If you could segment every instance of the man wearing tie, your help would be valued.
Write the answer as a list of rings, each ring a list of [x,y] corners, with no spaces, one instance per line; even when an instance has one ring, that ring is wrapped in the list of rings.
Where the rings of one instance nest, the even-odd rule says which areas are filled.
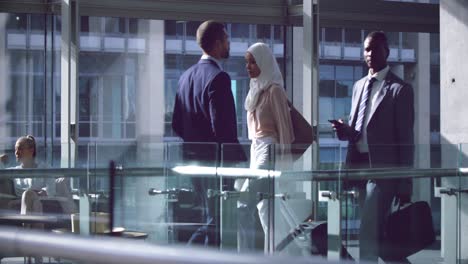
[[[411,167],[413,163],[414,141],[413,127],[414,121],[414,99],[412,87],[403,81],[390,71],[387,61],[389,54],[389,49],[386,35],[379,30],[368,34],[364,42],[364,58],[369,70],[368,75],[356,82],[353,88],[352,101],[349,123],[345,124],[341,119],[333,125],[339,139],[349,141],[346,162],[347,167],[351,169],[402,167]],[[411,194],[411,180],[378,179],[363,182],[355,181],[348,181],[345,185],[358,188],[360,195],[361,214],[360,237],[360,260],[377,261],[384,234],[385,221],[390,212],[392,201],[395,198],[408,201]],[[399,262],[404,260],[389,260]]]

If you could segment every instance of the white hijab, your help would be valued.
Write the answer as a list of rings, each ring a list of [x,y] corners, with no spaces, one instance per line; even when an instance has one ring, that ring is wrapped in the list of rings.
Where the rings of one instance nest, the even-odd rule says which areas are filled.
[[[258,101],[261,93],[269,88],[273,84],[277,84],[283,87],[283,78],[278,65],[275,57],[270,49],[266,44],[262,43],[256,43],[248,48],[247,52],[251,53],[261,71],[260,75],[256,78],[251,78],[250,83],[250,89],[246,98],[245,103],[245,109],[250,112],[253,112],[257,106]]]

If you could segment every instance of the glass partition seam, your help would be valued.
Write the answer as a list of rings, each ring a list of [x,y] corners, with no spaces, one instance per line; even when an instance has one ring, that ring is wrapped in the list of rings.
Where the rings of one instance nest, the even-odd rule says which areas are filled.
[[[44,26],[45,24],[44,31],[44,48],[43,52],[44,60],[44,78],[43,83],[44,101],[43,99],[45,113],[44,118],[44,124],[47,124],[47,94],[47,35],[48,29],[47,31],[48,23],[47,14],[44,14]],[[48,153],[47,148],[48,144],[47,143],[47,125],[43,126],[44,132],[43,130],[44,146],[46,153],[47,154],[45,154],[47,163],[51,162],[47,159],[48,156],[47,153]]]
[[[462,192],[458,192],[455,197],[456,197],[456,204],[457,202],[456,211],[456,230],[457,228],[456,237],[456,261],[461,263],[462,259],[462,254],[461,249],[462,243],[461,238],[462,240],[461,218],[463,214],[462,215],[461,209],[462,211],[461,203],[462,205]],[[457,167],[462,169],[463,144],[459,142],[458,146],[458,150]],[[459,168],[456,173],[459,174],[457,178],[458,186],[456,186],[456,189],[461,190],[462,184],[462,174]]]

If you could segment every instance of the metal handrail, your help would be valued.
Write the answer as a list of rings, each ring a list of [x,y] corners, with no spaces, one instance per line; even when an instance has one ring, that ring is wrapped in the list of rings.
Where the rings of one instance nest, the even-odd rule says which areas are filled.
[[[359,180],[399,179],[406,178],[416,179],[417,178],[454,177],[459,177],[468,176],[467,168],[427,169],[391,168],[384,168],[380,169],[366,169],[358,170],[354,169],[332,170],[299,171],[295,172],[285,172],[281,174],[289,178],[287,180],[306,181],[316,181]]]
[[[430,168],[426,169],[402,168],[361,169],[319,170],[295,171],[284,171],[252,170],[244,168],[231,168],[231,171],[226,172],[226,168],[220,167],[219,168],[213,167],[213,171],[197,175],[197,177],[205,177],[220,176],[228,178],[287,177],[288,180],[303,181],[326,181],[349,180],[372,179],[416,178],[453,177],[461,177],[468,176],[468,168]],[[42,178],[59,177],[66,177],[75,178],[85,176],[109,176],[109,169],[99,168],[92,169],[80,168],[43,168],[39,169],[8,169],[0,170],[0,178],[25,178],[38,177]],[[159,167],[133,168],[124,168],[120,166],[116,171],[116,176],[132,177],[156,175],[157,176],[181,176],[185,175],[190,177],[195,176],[190,171],[185,173],[175,171],[170,169]],[[239,169],[239,174],[234,173],[236,169]]]
[[[66,177],[75,178],[85,176],[109,176],[109,168],[96,168],[92,169],[82,168],[38,168],[36,169],[6,169],[0,170],[0,178],[29,178],[34,177],[47,178]],[[117,175],[128,176],[134,176],[163,175],[167,174],[166,169],[159,167],[135,168],[128,168],[122,169],[121,167],[117,169]]]
[[[44,256],[57,257],[87,263],[104,263],[125,264],[129,263],[154,264],[162,263],[167,264],[176,264],[180,263],[189,264],[216,264],[221,263],[232,264],[257,263],[261,264],[274,263],[289,263],[293,264],[312,263],[335,263],[320,257],[306,257],[266,256],[262,254],[244,254],[197,247],[152,245],[141,241],[110,237],[86,237],[68,234],[58,234],[34,231],[25,229],[0,228],[0,245],[1,243],[0,255],[31,256]]]

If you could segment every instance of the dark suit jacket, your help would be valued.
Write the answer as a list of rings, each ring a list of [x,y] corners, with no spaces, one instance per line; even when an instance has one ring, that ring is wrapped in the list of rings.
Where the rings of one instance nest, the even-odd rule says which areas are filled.
[[[377,95],[375,108],[370,113],[368,125],[364,124],[363,129],[367,129],[367,138],[369,151],[370,167],[375,168],[411,167],[413,163],[414,141],[413,127],[414,123],[414,97],[412,87],[404,82],[395,75],[390,70],[382,83],[381,89]],[[409,201],[412,193],[412,179],[389,179],[379,178],[371,182],[350,179],[342,184],[358,188],[359,192],[365,194],[359,196],[361,208],[360,245],[365,245],[360,249],[361,258],[369,257],[377,259],[379,252],[386,249],[382,246],[382,239],[384,235],[384,227],[394,197],[399,198],[401,203]],[[367,76],[355,83],[353,90],[350,125],[353,129],[356,121],[357,110],[361,96],[365,87]],[[355,168],[356,163],[362,162],[363,155],[359,155],[356,144],[356,137],[349,136],[349,141],[347,159],[347,167]]]
[[[238,143],[237,134],[237,124],[234,100],[231,88],[231,80],[228,74],[220,69],[214,61],[207,59],[203,59],[183,73],[179,80],[179,86],[176,96],[172,122],[173,129],[185,142],[182,149],[184,161],[194,161],[201,165],[213,166],[218,164],[222,155],[219,143]],[[193,187],[203,211],[201,216],[206,225],[197,230],[190,239],[190,243],[197,243],[215,245],[219,244],[218,221],[219,212],[215,199],[207,199],[207,189],[219,189],[219,179],[205,176],[191,178]],[[223,188],[232,189],[233,181],[224,180]],[[226,159],[225,154],[222,161]]]
[[[228,74],[220,69],[214,61],[202,59],[196,64],[189,68],[180,78],[179,83],[179,88],[176,97],[173,115],[172,126],[175,132],[186,142],[206,142],[229,143],[237,143],[237,127],[234,100],[231,89],[231,80]]]
[[[414,120],[414,97],[412,87],[403,81],[390,71],[382,83],[382,88],[379,93],[376,102],[375,110],[370,113],[368,125],[363,127],[367,129],[367,138],[371,163],[372,168],[385,167],[411,167],[413,164],[414,142],[414,134],[413,130]],[[363,91],[367,77],[365,77],[356,82],[353,89],[352,102],[349,125],[353,127],[356,117],[355,117],[361,95]],[[349,142],[347,161],[348,164],[352,162],[353,157],[357,152],[356,144],[352,138],[348,138]]]

